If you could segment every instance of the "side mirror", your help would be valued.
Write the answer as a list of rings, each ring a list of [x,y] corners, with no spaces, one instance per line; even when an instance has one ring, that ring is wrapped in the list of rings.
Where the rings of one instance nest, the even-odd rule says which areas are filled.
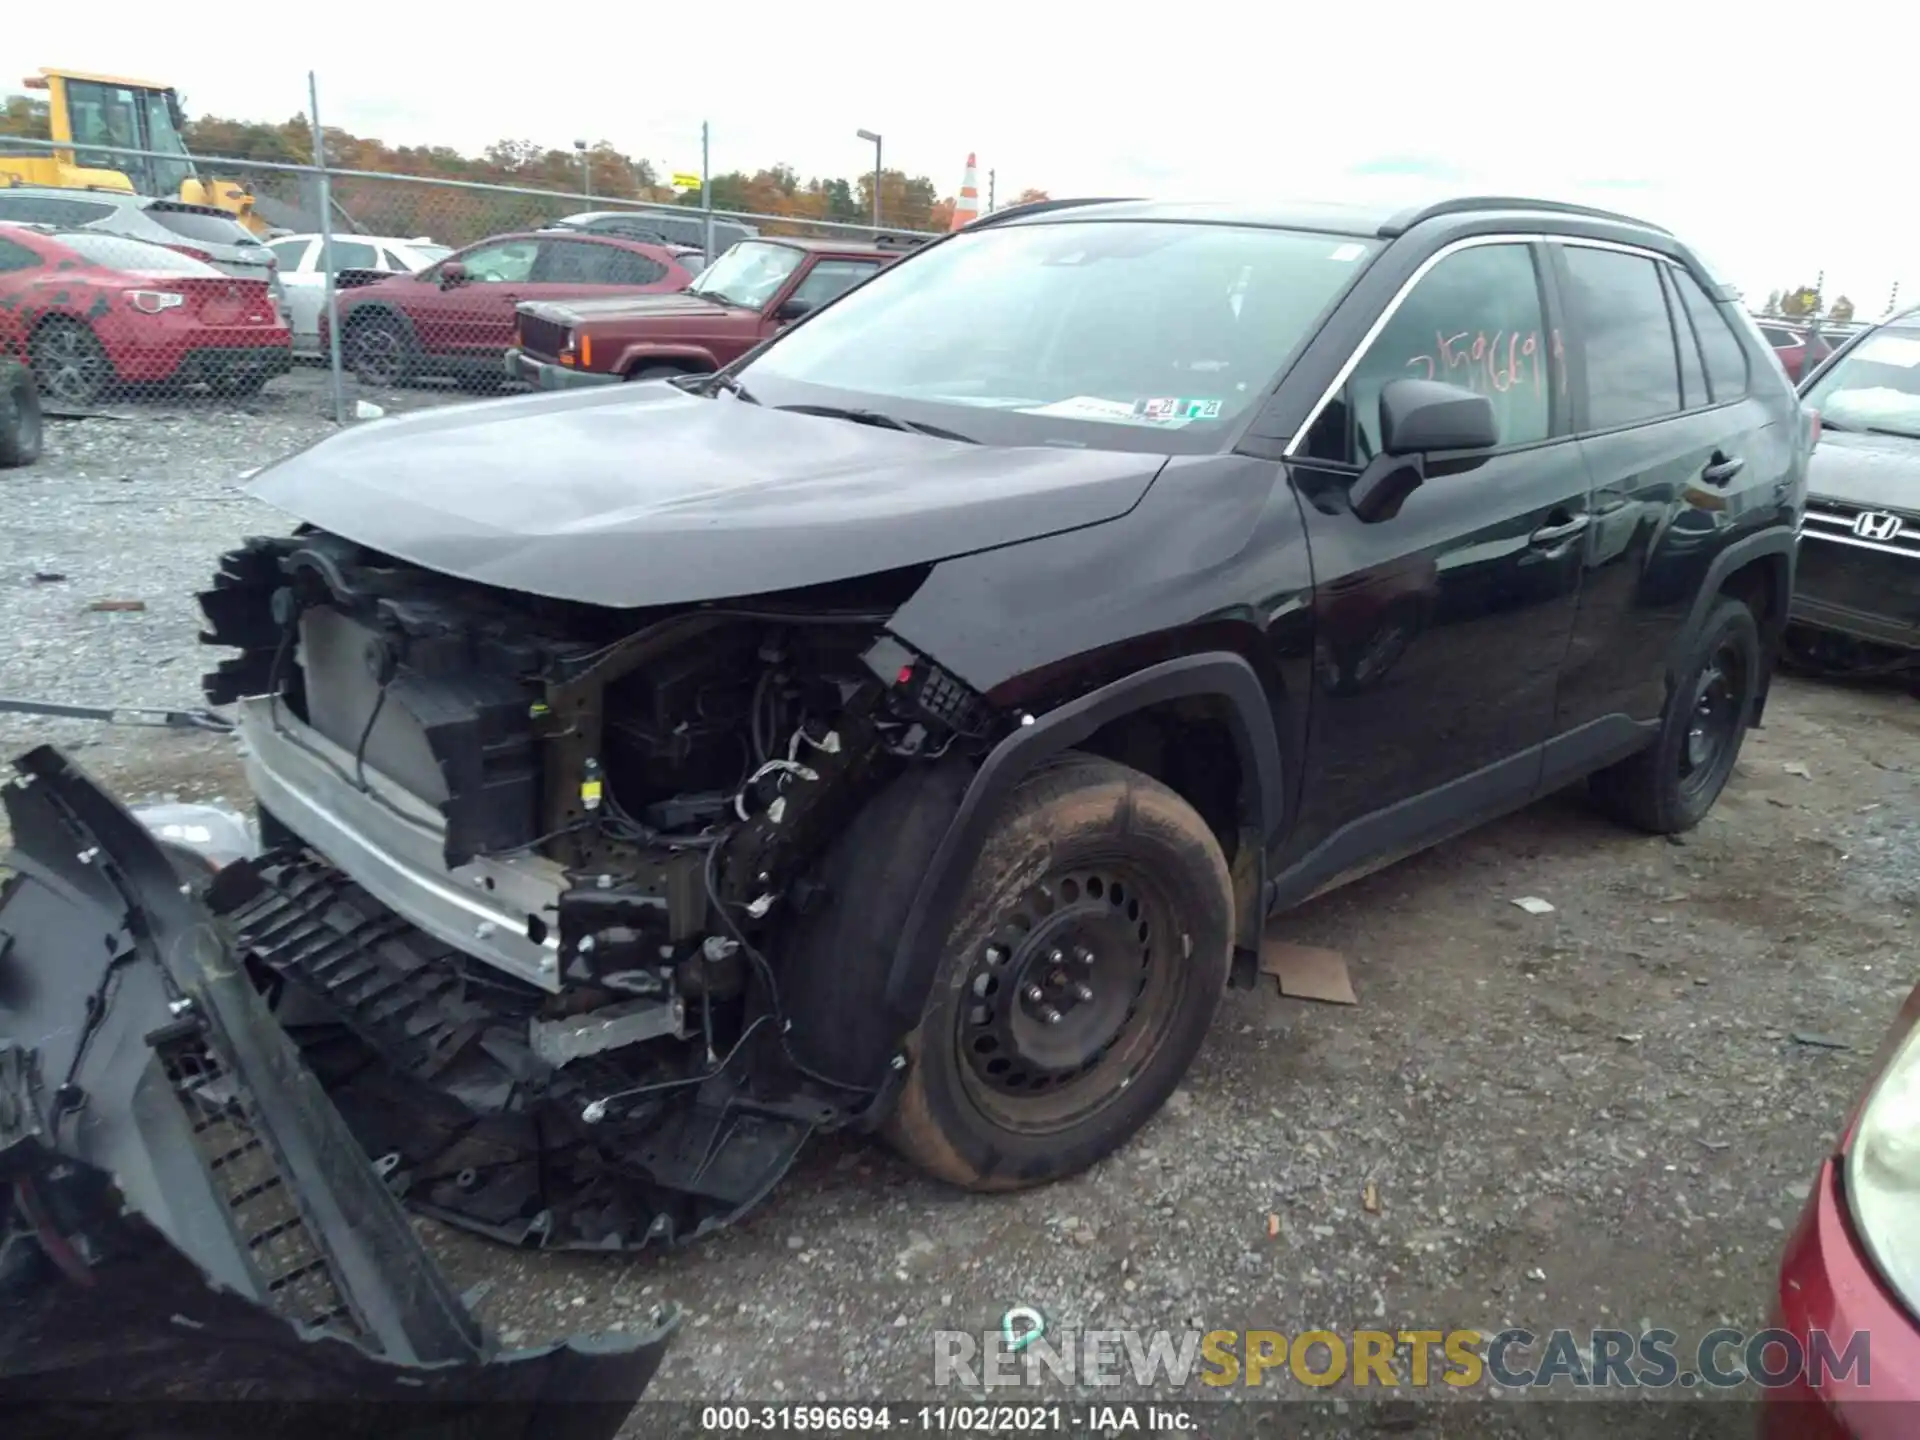
[[[1488,449],[1499,443],[1498,423],[1490,399],[1464,387],[1432,380],[1402,379],[1386,383],[1379,397],[1382,450],[1353,481],[1348,497],[1355,515],[1367,524],[1391,517],[1425,478],[1424,458],[1431,453]]]
[[[439,272],[439,286],[444,290],[466,283],[468,277],[465,265],[458,261],[449,261],[443,264]]]
[[[1380,411],[1383,453],[1392,456],[1422,455],[1433,452],[1487,449],[1499,444],[1497,420],[1490,399],[1473,391],[1450,383],[1429,380],[1403,379],[1389,382],[1380,393]]]
[[[814,307],[811,302],[798,296],[791,296],[777,308],[773,318],[778,321],[790,321],[799,319],[809,313]]]

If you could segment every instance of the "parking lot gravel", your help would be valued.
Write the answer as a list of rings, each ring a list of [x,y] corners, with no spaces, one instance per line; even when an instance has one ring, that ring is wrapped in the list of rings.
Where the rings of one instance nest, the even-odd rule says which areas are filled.
[[[735,1229],[676,1253],[617,1259],[528,1255],[426,1227],[461,1285],[488,1283],[480,1308],[510,1344],[632,1323],[664,1299],[683,1305],[687,1320],[649,1399],[967,1398],[933,1381],[934,1331],[996,1332],[1010,1305],[1033,1305],[1050,1329],[1388,1329],[1670,1327],[1687,1343],[1715,1325],[1763,1326],[1778,1252],[1889,1020],[1915,980],[1914,906],[1920,895],[1920,703],[1896,690],[1786,679],[1715,812],[1679,843],[1622,832],[1569,793],[1331,894],[1281,919],[1282,935],[1345,954],[1360,1004],[1348,1008],[1232,991],[1188,1081],[1138,1139],[1091,1173],[1044,1190],[994,1197],[966,1196],[917,1175],[874,1143],[846,1136],[817,1141],[773,1197]],[[53,422],[42,464],[0,476],[7,510],[0,537],[0,693],[99,704],[199,705],[195,594],[222,548],[284,522],[233,488],[244,473],[329,432],[317,377],[302,374],[243,410],[140,411],[131,418]],[[240,796],[232,743],[212,736],[0,717],[7,754],[51,739],[128,798]],[[1275,1370],[1258,1398],[1308,1393]],[[144,610],[92,611],[102,600],[140,600]],[[1512,900],[1543,897],[1553,912],[1528,915]],[[1068,1394],[1051,1379],[1019,1399]]]

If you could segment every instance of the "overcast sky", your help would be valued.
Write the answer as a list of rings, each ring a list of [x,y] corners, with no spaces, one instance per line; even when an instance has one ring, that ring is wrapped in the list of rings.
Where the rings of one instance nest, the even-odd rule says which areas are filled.
[[[1713,19],[1696,0],[1564,5],[1218,3],[1196,9],[977,0],[964,6],[848,9],[735,0],[731,3],[354,7],[228,9],[214,28],[172,21],[161,0],[90,0],[83,28],[57,6],[17,4],[5,23],[7,49],[22,73],[47,63],[173,83],[194,112],[276,121],[304,108],[307,70],[317,71],[325,122],[394,144],[440,142],[472,151],[508,135],[563,147],[601,139],[668,169],[698,169],[700,122],[710,121],[715,171],[787,162],[804,174],[855,175],[873,163],[859,127],[883,133],[886,161],[954,193],[969,150],[997,174],[998,190],[1204,198],[1335,196],[1417,180],[1461,189],[1588,199],[1667,223],[1752,295],[1827,273],[1827,295],[1851,294],[1863,318],[1881,313],[1895,279],[1920,304],[1920,227],[1911,103],[1898,102],[1920,38],[1920,14],[1894,4],[1739,9]]]

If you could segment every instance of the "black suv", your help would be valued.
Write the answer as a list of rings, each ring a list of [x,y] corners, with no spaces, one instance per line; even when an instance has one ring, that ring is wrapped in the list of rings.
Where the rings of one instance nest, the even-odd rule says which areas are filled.
[[[1810,496],[1805,518],[1803,558],[1792,606],[1787,655],[1807,668],[1846,673],[1903,671],[1920,677],[1920,308],[1901,313],[1851,339],[1803,383],[1802,402],[1818,416],[1820,438],[1810,466]]]
[[[228,554],[203,601],[210,643],[231,648],[206,690],[236,712],[268,850],[223,872],[206,899],[392,1185],[427,1211],[511,1242],[607,1250],[701,1234],[760,1200],[815,1130],[870,1126],[937,1177],[993,1191],[1071,1175],[1118,1146],[1161,1106],[1197,1052],[1228,979],[1249,983],[1269,915],[1587,775],[1605,807],[1646,832],[1685,831],[1713,805],[1763,704],[1792,585],[1812,426],[1750,321],[1689,250],[1664,230],[1608,213],[1516,200],[1460,200],[1402,213],[1054,201],[997,213],[922,248],[714,374],[428,410],[353,429],[267,468],[249,489],[305,523]]]

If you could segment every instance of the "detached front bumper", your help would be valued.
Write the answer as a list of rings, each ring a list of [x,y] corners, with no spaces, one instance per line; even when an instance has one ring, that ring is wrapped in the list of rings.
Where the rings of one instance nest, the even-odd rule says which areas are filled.
[[[578,370],[537,359],[519,348],[509,348],[504,359],[507,377],[547,390],[583,388],[622,383],[622,376],[602,372]]]
[[[0,909],[0,1403],[71,1409],[66,1435],[121,1426],[135,1413],[150,1431],[189,1434],[215,1431],[208,1399],[253,1401],[234,1421],[246,1433],[286,1433],[257,1407],[354,1402],[287,1414],[295,1422],[325,1413],[327,1434],[391,1434],[430,1411],[464,1436],[613,1436],[656,1371],[679,1317],[663,1314],[643,1333],[579,1337],[537,1349],[503,1352],[454,1293],[234,955],[216,915],[199,902],[144,827],[57,751],[45,746],[22,757],[3,797],[15,842]],[[405,1402],[406,1415],[369,1402]]]

